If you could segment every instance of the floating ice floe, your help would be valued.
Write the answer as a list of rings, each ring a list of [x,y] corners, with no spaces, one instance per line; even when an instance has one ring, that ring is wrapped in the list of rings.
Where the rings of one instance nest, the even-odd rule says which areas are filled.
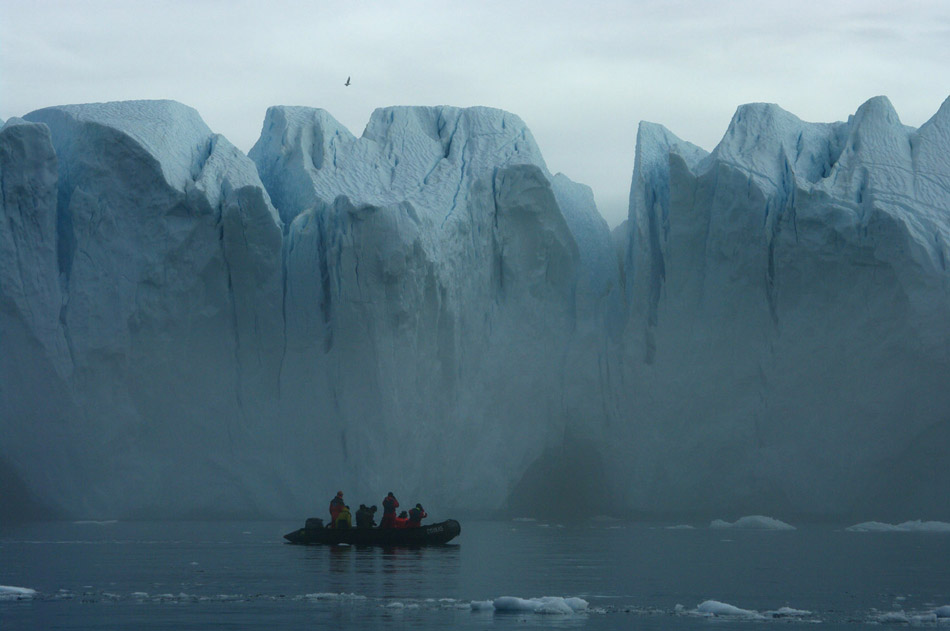
[[[740,608],[733,605],[713,600],[708,600],[697,605],[695,612],[702,614],[714,616],[741,617],[741,618],[762,619],[764,616],[755,611]]]
[[[36,595],[36,591],[33,589],[21,587],[0,585],[0,601],[5,600],[16,600],[31,599]]]
[[[872,620],[881,623],[908,623],[911,621],[903,611],[893,611],[891,612],[886,612],[874,615]]]
[[[366,596],[353,593],[312,593],[302,596],[308,600],[327,601],[342,601],[367,600]]]
[[[728,522],[719,519],[713,520],[710,524],[710,528],[719,529],[748,529],[771,530],[797,530],[794,526],[774,518],[760,515],[753,515],[743,517],[734,522]]]
[[[806,610],[802,610],[789,607],[782,607],[776,610],[764,612],[766,615],[773,618],[795,618],[811,616],[813,612]]]
[[[900,524],[892,524],[874,521],[860,523],[846,528],[847,531],[856,532],[931,532],[950,533],[950,523],[938,521],[928,521],[914,520],[904,522]]]
[[[929,624],[933,625],[939,622],[944,622],[936,611],[918,612],[908,612],[897,610],[896,611],[882,612],[875,613],[869,617],[869,621],[873,623],[884,624],[908,624],[912,626],[919,626]]]
[[[935,609],[934,612],[935,616],[939,618],[950,618],[950,605],[945,605]]]
[[[675,612],[680,613],[688,613],[709,616],[740,618],[755,620],[786,618],[805,618],[813,615],[811,611],[793,608],[785,606],[778,609],[761,612],[754,610],[745,609],[726,603],[714,600],[708,600],[701,603],[691,612],[686,612],[682,605],[677,605]]]
[[[470,608],[474,611],[490,611],[512,613],[524,612],[528,613],[566,615],[587,612],[589,603],[585,600],[575,597],[564,598],[560,597],[545,597],[524,599],[516,597],[507,596],[485,601],[473,601]]]

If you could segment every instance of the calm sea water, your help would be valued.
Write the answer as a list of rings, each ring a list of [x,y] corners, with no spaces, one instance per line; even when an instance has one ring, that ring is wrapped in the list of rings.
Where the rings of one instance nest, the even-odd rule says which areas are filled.
[[[449,546],[417,549],[299,546],[284,544],[281,535],[303,524],[289,522],[137,523],[45,523],[0,529],[0,585],[32,588],[38,593],[30,599],[0,598],[0,629],[274,629],[371,628],[454,629],[573,628],[596,629],[701,629],[744,628],[764,624],[781,628],[851,628],[903,621],[950,630],[950,619],[932,617],[934,609],[950,604],[950,533],[858,533],[827,525],[799,525],[795,531],[716,530],[700,524],[695,529],[670,529],[664,525],[614,522],[567,526],[534,522],[462,522],[462,535]],[[580,597],[590,604],[585,612],[562,614],[494,610],[491,605],[473,608],[472,603],[504,597]],[[708,616],[696,608],[709,599],[756,613],[734,616]],[[784,606],[800,611],[790,616],[777,614]]]

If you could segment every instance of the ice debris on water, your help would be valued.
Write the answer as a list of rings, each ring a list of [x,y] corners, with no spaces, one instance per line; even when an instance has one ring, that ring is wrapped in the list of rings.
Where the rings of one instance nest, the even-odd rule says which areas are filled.
[[[321,592],[319,593],[312,593],[304,595],[304,598],[311,600],[324,601],[343,601],[366,600],[366,596],[353,593],[337,593]]]
[[[892,524],[874,521],[865,522],[853,525],[844,530],[853,532],[919,532],[942,533],[950,533],[950,523],[939,521],[928,521],[914,520],[905,522],[898,524]]]

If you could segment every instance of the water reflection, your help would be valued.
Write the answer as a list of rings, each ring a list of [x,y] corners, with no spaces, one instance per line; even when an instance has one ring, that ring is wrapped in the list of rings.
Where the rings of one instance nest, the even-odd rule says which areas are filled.
[[[423,557],[423,553],[421,548],[386,547],[382,549],[383,572],[387,574],[401,573],[406,574],[418,573],[423,570],[420,564]]]
[[[398,599],[421,593],[438,595],[451,595],[457,592],[461,565],[460,545],[452,545],[425,547],[386,547],[337,545],[308,547],[306,558],[308,562],[313,562],[315,573],[323,576],[325,583],[316,588],[317,592],[364,595],[377,594],[385,598]]]
[[[329,570],[332,573],[342,573],[348,571],[350,564],[351,546],[328,546]]]

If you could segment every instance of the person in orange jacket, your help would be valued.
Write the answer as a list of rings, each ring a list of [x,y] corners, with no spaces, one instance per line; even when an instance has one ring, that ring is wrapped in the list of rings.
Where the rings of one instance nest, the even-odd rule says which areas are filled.
[[[330,527],[336,527],[336,522],[340,513],[344,506],[343,493],[342,491],[338,491],[335,497],[330,500],[329,510],[331,517]]]
[[[409,520],[408,515],[406,511],[402,511],[399,516],[395,518],[395,528],[399,529],[406,528]]]
[[[420,503],[417,503],[409,512],[409,519],[407,525],[410,528],[416,528],[421,526],[421,520],[427,517],[427,514]]]
[[[396,524],[396,508],[400,505],[392,492],[389,492],[386,498],[384,498],[382,502],[383,508],[383,515],[379,527],[382,528],[394,528]]]

